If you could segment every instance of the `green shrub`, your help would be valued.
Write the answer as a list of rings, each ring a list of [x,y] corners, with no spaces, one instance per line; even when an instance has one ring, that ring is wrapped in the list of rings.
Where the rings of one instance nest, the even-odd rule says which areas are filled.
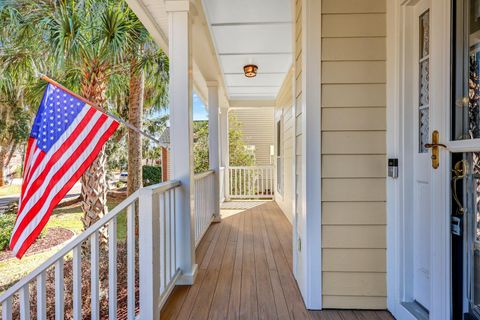
[[[18,209],[18,203],[19,202],[15,201],[10,203],[7,209],[4,213],[0,214],[0,251],[7,250],[9,242],[14,226]],[[43,238],[46,233],[46,228],[44,228],[39,235],[38,238]]]
[[[143,168],[143,186],[147,186],[155,184],[162,182],[162,171],[160,166],[152,166],[144,165]]]
[[[11,231],[12,233],[16,218],[16,216],[17,215],[4,213],[5,214],[0,214],[0,251],[2,251],[8,247],[9,242],[11,234]]]

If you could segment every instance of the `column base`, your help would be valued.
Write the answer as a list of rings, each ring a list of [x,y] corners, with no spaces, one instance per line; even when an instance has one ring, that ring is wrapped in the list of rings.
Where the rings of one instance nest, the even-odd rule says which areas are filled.
[[[218,215],[215,215],[212,220],[212,223],[218,223],[222,221],[222,219],[220,215],[216,216]]]
[[[176,285],[193,285],[195,281],[198,271],[198,266],[196,263],[194,266],[193,264],[192,270],[191,272],[186,274],[184,273],[180,276],[176,282]]]

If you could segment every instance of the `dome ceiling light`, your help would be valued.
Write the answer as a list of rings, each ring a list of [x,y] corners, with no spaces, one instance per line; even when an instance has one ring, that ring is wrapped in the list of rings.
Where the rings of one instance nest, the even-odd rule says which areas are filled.
[[[258,66],[253,64],[248,64],[243,67],[245,76],[249,78],[252,78],[256,76],[258,68]]]

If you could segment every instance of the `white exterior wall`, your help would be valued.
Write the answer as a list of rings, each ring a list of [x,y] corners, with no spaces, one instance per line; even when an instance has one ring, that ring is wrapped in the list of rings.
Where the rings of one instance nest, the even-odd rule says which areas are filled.
[[[351,0],[322,0],[322,128],[322,234],[323,308],[385,309],[386,305],[386,153],[386,86],[386,14],[386,0],[359,1]]]

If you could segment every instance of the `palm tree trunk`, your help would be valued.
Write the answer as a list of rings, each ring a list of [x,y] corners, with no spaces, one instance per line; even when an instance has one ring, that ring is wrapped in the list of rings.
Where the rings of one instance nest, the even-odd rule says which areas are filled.
[[[108,212],[107,201],[107,195],[108,187],[106,177],[106,160],[105,147],[103,147],[97,157],[83,175],[81,180],[82,186],[81,190],[82,200],[82,209],[84,213],[82,220],[85,230],[101,218]],[[106,99],[105,95],[107,79],[102,71],[96,68],[92,71],[87,73],[81,84],[81,91],[83,96],[89,100],[101,106],[105,105]],[[102,237],[106,239],[106,232]]]
[[[5,185],[4,168],[4,160],[7,154],[6,149],[0,147],[0,187],[4,186]]]
[[[6,159],[4,163],[5,166],[7,166],[9,165],[12,158],[17,148],[18,144],[17,142],[13,142],[11,146],[10,151],[9,151]]]
[[[142,187],[142,142],[141,135],[137,132],[131,129],[128,129],[128,170],[127,191],[128,195],[132,194],[133,192]],[[142,128],[142,122],[144,98],[144,72],[140,70],[137,73],[135,69],[136,63],[136,59],[133,59],[131,63],[129,91],[129,103],[128,114],[129,122],[134,126],[138,128]]]
[[[82,220],[85,230],[106,214],[108,212],[107,201],[107,195],[108,187],[106,177],[106,169],[105,171],[106,159],[105,148],[103,148],[89,168],[84,173],[81,180],[82,184],[81,193],[83,201],[82,202],[82,207],[84,214]]]

